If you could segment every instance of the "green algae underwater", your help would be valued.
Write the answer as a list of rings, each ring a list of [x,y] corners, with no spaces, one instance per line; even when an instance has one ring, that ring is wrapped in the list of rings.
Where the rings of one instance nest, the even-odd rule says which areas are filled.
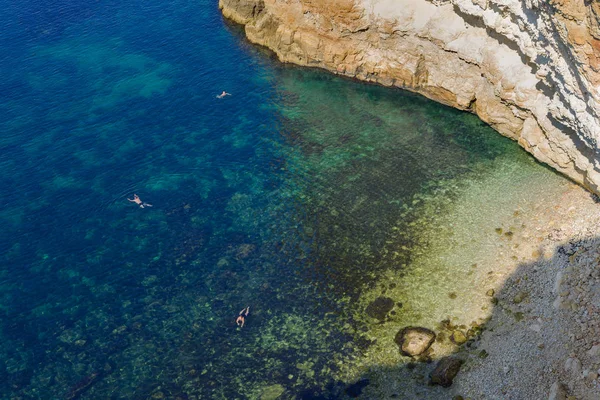
[[[239,28],[223,21],[214,2],[148,2],[144,5],[108,1],[86,4],[41,1],[10,8],[0,20],[5,29],[2,92],[1,182],[2,264],[0,271],[0,394],[2,398],[145,399],[345,398],[348,386],[363,377],[365,355],[391,338],[402,325],[420,322],[440,303],[430,294],[441,276],[455,276],[447,264],[429,256],[451,236],[449,214],[467,220],[471,207],[485,207],[490,215],[512,211],[510,200],[533,190],[528,182],[539,182],[538,192],[562,180],[474,117],[405,92],[341,79],[322,72],[280,65],[267,53],[248,44]],[[383,294],[395,300],[392,311],[379,320],[365,311],[374,299]],[[235,327],[236,313],[248,305],[252,308],[244,328]],[[153,206],[142,209],[127,201],[135,193]],[[397,346],[386,350],[397,363]],[[233,94],[223,99],[215,98],[223,89]]]

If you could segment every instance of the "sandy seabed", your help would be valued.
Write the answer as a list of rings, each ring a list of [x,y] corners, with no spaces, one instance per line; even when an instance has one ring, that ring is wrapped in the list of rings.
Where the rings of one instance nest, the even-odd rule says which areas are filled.
[[[440,217],[422,254],[402,274],[392,267],[377,289],[363,298],[365,305],[381,294],[381,287],[388,285],[383,294],[404,303],[403,309],[386,323],[374,323],[368,333],[374,343],[365,356],[343,369],[342,378],[347,381],[368,377],[371,383],[362,393],[361,398],[436,399],[552,399],[600,399],[599,379],[600,357],[598,313],[600,308],[600,205],[591,194],[579,186],[546,170],[533,172],[506,171],[500,166],[496,173],[468,184],[451,207],[451,212]],[[416,360],[400,355],[393,336],[404,326],[424,326],[439,334],[427,357]],[[447,356],[457,357],[465,362],[450,388],[429,385],[429,374],[439,359]],[[470,340],[457,345],[450,337],[453,331],[461,331]]]

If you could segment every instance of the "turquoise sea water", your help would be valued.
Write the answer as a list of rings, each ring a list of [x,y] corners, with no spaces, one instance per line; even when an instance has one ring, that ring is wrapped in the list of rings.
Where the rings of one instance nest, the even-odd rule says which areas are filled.
[[[478,179],[500,159],[517,169],[534,163],[510,141],[500,137],[473,117],[404,92],[339,79],[322,72],[281,66],[268,53],[245,42],[240,28],[222,20],[215,1],[23,1],[1,0],[0,161],[0,398],[134,399],[157,398],[221,399],[256,398],[283,391],[282,398],[339,398],[349,382],[337,382],[334,371],[369,347],[368,325],[355,305],[362,291],[376,283],[379,271],[410,264],[412,250],[424,241],[423,210],[434,205],[440,214],[464,179]],[[236,329],[235,316],[246,305],[252,308],[245,327]],[[154,207],[140,208],[126,199],[135,193]],[[233,94],[222,99],[215,98],[223,89]]]

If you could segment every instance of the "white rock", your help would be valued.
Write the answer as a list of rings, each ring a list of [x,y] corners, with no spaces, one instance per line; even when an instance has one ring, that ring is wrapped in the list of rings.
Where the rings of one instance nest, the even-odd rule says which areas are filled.
[[[561,285],[563,281],[563,271],[559,271],[556,276],[554,288],[554,292],[559,294],[559,290]]]
[[[582,366],[580,361],[576,358],[568,358],[565,363],[564,370],[565,368],[565,372],[569,373],[573,378],[578,378],[581,376],[582,372]]]
[[[564,387],[560,382],[556,381],[551,387],[549,395],[548,400],[566,400],[567,396],[566,391]]]
[[[557,297],[553,303],[553,308],[559,310],[562,304],[562,300],[561,297]]]
[[[596,357],[600,355],[600,345],[593,345],[590,350],[587,351],[587,354],[591,357]]]

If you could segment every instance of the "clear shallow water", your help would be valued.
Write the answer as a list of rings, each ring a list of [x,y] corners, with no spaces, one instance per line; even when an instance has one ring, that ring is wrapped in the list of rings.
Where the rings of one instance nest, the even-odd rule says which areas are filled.
[[[421,247],[428,221],[450,204],[465,180],[483,179],[500,160],[519,168],[541,169],[513,143],[499,136],[474,118],[403,92],[338,79],[324,73],[280,66],[269,54],[246,43],[239,29],[223,21],[214,2],[149,2],[3,2],[2,24],[0,152],[0,245],[2,265],[0,269],[0,392],[3,397],[42,398],[259,398],[266,388],[302,398],[335,397],[347,382],[336,382],[336,370],[369,346],[356,300],[393,264],[400,268],[411,263],[413,249]],[[235,329],[235,315],[248,304],[252,313],[244,329]],[[141,209],[126,200],[135,193],[154,207]],[[224,89],[233,94],[223,99],[214,97]]]

